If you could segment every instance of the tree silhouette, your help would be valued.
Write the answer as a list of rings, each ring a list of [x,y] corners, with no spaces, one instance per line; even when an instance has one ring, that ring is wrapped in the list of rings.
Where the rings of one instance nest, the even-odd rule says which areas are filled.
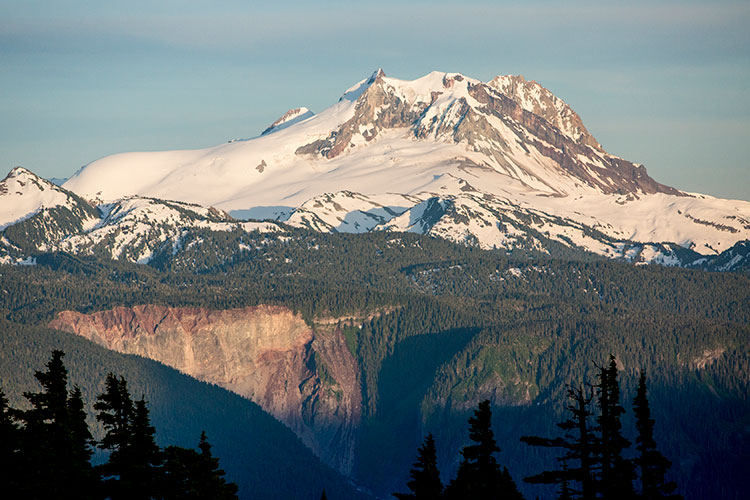
[[[525,436],[520,439],[528,445],[563,449],[563,455],[557,459],[562,465],[562,470],[545,471],[537,475],[524,478],[525,482],[536,484],[560,484],[561,497],[578,495],[585,500],[593,499],[596,495],[593,471],[593,462],[594,436],[589,424],[589,419],[592,414],[591,409],[592,395],[588,394],[584,387],[568,388],[567,396],[570,402],[567,407],[571,417],[556,425],[564,431],[564,436],[552,439],[533,436]],[[572,481],[578,483],[579,489],[574,489],[571,485]],[[571,462],[578,463],[577,467],[568,467]]]
[[[523,498],[506,468],[501,469],[495,458],[494,454],[500,451],[491,428],[491,412],[489,399],[480,402],[477,409],[469,420],[469,437],[474,444],[466,445],[461,452],[463,458],[455,478],[446,489],[446,497],[450,499],[465,499],[470,498],[478,500],[491,499],[519,499]]]
[[[31,409],[17,412],[18,418],[24,424],[21,436],[21,455],[23,486],[30,498],[86,499],[95,497],[98,486],[98,480],[90,464],[91,450],[91,437],[86,423],[80,391],[76,388],[68,394],[68,373],[63,362],[64,352],[55,349],[46,365],[47,371],[35,371],[35,377],[43,389],[38,393],[27,392],[23,395],[31,405]]]
[[[637,392],[634,402],[634,412],[636,419],[637,436],[636,441],[636,449],[638,453],[635,463],[639,467],[641,488],[640,495],[644,500],[666,499],[677,500],[683,498],[679,495],[674,493],[677,487],[676,483],[666,480],[665,476],[672,463],[656,448],[656,443],[654,439],[654,430],[655,420],[650,417],[650,409],[647,394],[646,376],[645,371],[641,369]]]
[[[13,417],[14,410],[9,407],[7,398],[4,393],[0,388],[0,483],[6,495],[11,498],[22,498],[22,486],[23,486],[20,466],[21,452],[21,431],[18,426]]]
[[[630,498],[634,496],[633,486],[634,472],[633,464],[623,457],[623,451],[629,447],[631,443],[622,436],[621,416],[626,412],[620,403],[620,393],[618,379],[618,370],[615,357],[611,354],[609,365],[599,369],[599,382],[596,387],[597,391],[599,412],[597,419],[598,438],[596,442],[596,446],[599,471],[598,489],[604,498]]]
[[[167,447],[164,452],[164,479],[162,491],[165,500],[236,500],[238,488],[236,484],[227,482],[224,477],[224,471],[219,468],[219,460],[211,454],[211,447],[204,432],[202,431],[198,447],[200,451],[174,446]]]
[[[110,450],[109,461],[98,468],[105,479],[105,491],[112,500],[127,499],[149,499],[154,493],[160,481],[158,468],[161,463],[161,453],[154,440],[155,431],[151,424],[145,400],[141,399],[134,404],[128,391],[126,380],[109,373],[105,383],[105,392],[99,395],[94,407],[97,411],[96,419],[102,423],[106,432],[99,445],[101,449]]]
[[[437,465],[437,456],[434,438],[431,433],[426,436],[423,444],[418,450],[418,456],[410,472],[411,480],[407,482],[407,486],[412,492],[407,494],[401,493],[394,493],[393,496],[400,500],[438,500],[442,497],[443,487]]]

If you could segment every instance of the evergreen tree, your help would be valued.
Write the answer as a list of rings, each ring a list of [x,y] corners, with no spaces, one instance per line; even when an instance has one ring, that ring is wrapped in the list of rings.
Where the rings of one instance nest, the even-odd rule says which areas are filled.
[[[665,476],[672,463],[656,448],[656,443],[653,435],[655,420],[651,418],[649,403],[647,397],[646,374],[641,369],[637,392],[634,402],[634,412],[636,419],[636,428],[637,432],[636,445],[638,457],[634,460],[640,471],[640,480],[641,486],[640,497],[645,500],[669,499],[674,500],[682,499],[680,495],[674,493],[677,487],[676,483],[666,480]]]
[[[597,386],[599,414],[597,421],[598,438],[596,444],[599,473],[597,484],[599,492],[605,499],[628,498],[635,497],[633,488],[634,470],[632,462],[623,457],[623,451],[629,447],[631,443],[622,436],[621,416],[626,412],[620,404],[620,395],[618,378],[618,370],[615,357],[610,354],[610,364],[605,367],[600,367],[599,380]]]
[[[98,396],[93,408],[97,411],[96,418],[103,426],[105,434],[99,443],[100,448],[109,452],[108,461],[97,468],[104,481],[104,490],[107,496],[115,500],[127,497],[128,491],[123,488],[122,479],[124,479],[122,473],[127,467],[128,460],[127,456],[131,431],[131,425],[133,410],[133,406],[126,382],[122,377],[118,378],[110,372],[105,379],[105,392]]]
[[[198,498],[198,495],[195,482],[195,472],[199,458],[198,454],[195,450],[174,446],[167,446],[164,451],[164,460],[161,490],[164,500],[186,500]]]
[[[90,464],[91,450],[91,437],[85,419],[85,413],[80,391],[76,388],[69,394],[67,388],[67,371],[62,360],[64,353],[55,349],[46,365],[47,371],[35,371],[35,377],[42,387],[42,391],[35,393],[27,392],[23,394],[31,404],[31,409],[18,412],[19,418],[24,424],[21,446],[21,459],[27,496],[35,498],[82,499],[95,497],[98,481]]]
[[[117,459],[120,454],[127,448],[129,436],[131,432],[130,428],[134,409],[126,382],[122,377],[118,378],[110,372],[105,379],[105,392],[98,396],[93,408],[97,411],[96,418],[102,425],[105,431],[105,435],[100,442],[99,447],[110,452],[110,462]]]
[[[238,488],[236,484],[226,481],[224,471],[219,468],[219,459],[213,456],[211,452],[211,447],[204,432],[202,431],[198,447],[199,451],[173,446],[169,446],[165,451],[163,492],[165,500],[236,500]]]
[[[568,476],[568,472],[567,461],[563,459],[562,472],[562,480],[560,483],[560,488],[558,496],[559,500],[571,500],[573,497],[573,492],[570,487],[570,482]]]
[[[72,449],[72,463],[77,473],[75,479],[70,486],[71,497],[83,499],[92,498],[98,498],[100,485],[98,476],[91,464],[94,441],[86,421],[86,413],[83,402],[80,388],[75,386],[68,399],[68,408],[70,419],[70,426]]]
[[[100,472],[105,479],[105,493],[114,500],[124,499],[145,500],[157,496],[160,483],[158,467],[161,463],[161,452],[154,440],[155,431],[150,422],[147,406],[143,399],[133,403],[125,380],[109,373],[105,382],[105,392],[98,396],[94,407],[97,411],[96,417],[102,424],[105,430],[105,434],[100,443],[101,448],[110,451],[108,462],[99,467]]]
[[[469,437],[474,444],[466,445],[461,452],[463,458],[455,478],[446,489],[446,497],[450,499],[465,499],[469,498],[478,500],[491,499],[523,499],[506,468],[501,469],[495,458],[494,454],[500,451],[491,428],[491,412],[489,400],[484,400],[478,404],[478,409],[474,411],[474,416],[469,419]]]
[[[537,475],[524,478],[525,482],[536,484],[560,484],[560,498],[578,496],[585,500],[591,500],[596,496],[593,472],[593,457],[594,437],[589,425],[589,419],[592,414],[591,409],[592,396],[586,394],[584,387],[568,388],[567,396],[570,402],[567,407],[571,418],[557,424],[564,432],[564,436],[552,439],[533,436],[525,436],[520,439],[528,445],[564,449],[564,454],[557,459],[562,463],[562,470],[545,471]],[[571,482],[579,483],[579,490],[575,489],[571,486]],[[571,460],[579,465],[570,469],[569,465]]]
[[[406,485],[413,492],[409,494],[395,493],[392,495],[400,500],[438,500],[442,497],[443,487],[437,465],[437,458],[434,438],[431,433],[426,436],[424,443],[418,450],[418,455],[417,460],[410,471],[411,479]]]
[[[238,489],[237,485],[226,481],[225,477],[225,471],[219,467],[219,459],[211,454],[211,446],[208,441],[204,430],[202,431],[198,447],[200,451],[200,476],[202,479],[200,482],[202,498],[214,500],[235,500]]]
[[[325,489],[323,489],[320,500],[327,500],[327,497]]]
[[[131,433],[128,451],[128,459],[130,472],[126,478],[130,480],[133,487],[131,491],[135,498],[148,498],[157,496],[160,480],[160,467],[163,459],[161,449],[155,444],[155,428],[151,425],[149,413],[145,400],[142,398],[134,403],[132,422],[130,426]]]
[[[20,453],[20,446],[21,432],[13,416],[14,409],[9,407],[7,398],[4,393],[0,388],[0,484],[6,495],[10,498],[22,498],[22,485],[19,467]]]

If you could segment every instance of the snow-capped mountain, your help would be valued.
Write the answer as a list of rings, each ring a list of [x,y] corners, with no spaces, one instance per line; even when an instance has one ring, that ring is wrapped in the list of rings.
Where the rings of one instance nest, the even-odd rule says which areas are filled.
[[[295,108],[288,111],[274,122],[260,134],[265,135],[269,133],[278,131],[288,127],[296,123],[304,120],[314,115],[314,113],[304,106],[299,108]]]
[[[24,168],[16,167],[0,182],[0,263],[21,262],[28,262],[31,254],[55,249],[57,244],[69,235],[79,233],[93,227],[99,219],[99,212],[97,208],[77,195],[41,178]]]
[[[750,237],[750,203],[683,192],[652,180],[643,166],[608,154],[567,104],[539,84],[519,76],[499,76],[486,83],[459,74],[434,72],[412,81],[389,78],[380,70],[347,90],[336,104],[315,115],[306,108],[291,109],[254,139],[233,141],[209,149],[112,155],[81,168],[63,187],[97,204],[121,203],[124,198],[171,200],[214,207],[241,218],[270,218],[319,231],[361,232],[379,230],[419,232],[488,248],[528,248],[547,253],[557,245],[629,261],[681,264],[717,255]]]
[[[12,169],[0,183],[0,230],[23,221],[35,215],[41,211],[56,209],[66,209],[88,222],[96,218],[96,210],[88,203],[74,194],[49,181],[37,176],[25,168],[17,167]]]
[[[63,251],[76,254],[98,255],[103,257],[146,263],[158,252],[176,253],[180,249],[186,232],[196,229],[219,231],[269,232],[282,230],[277,224],[262,222],[241,222],[214,208],[207,208],[198,205],[139,197],[126,197],[111,203],[101,204],[97,207],[23,168],[14,168],[0,184],[0,213],[6,223],[0,235],[0,263],[31,263],[33,254],[52,251]]]

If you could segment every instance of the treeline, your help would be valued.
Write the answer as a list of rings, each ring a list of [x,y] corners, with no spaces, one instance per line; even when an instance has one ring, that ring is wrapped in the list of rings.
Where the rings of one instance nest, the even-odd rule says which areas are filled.
[[[681,500],[682,496],[676,492],[678,485],[667,477],[672,463],[659,451],[654,436],[655,420],[651,416],[645,372],[641,371],[636,396],[633,403],[636,433],[635,444],[624,438],[622,430],[622,417],[625,411],[621,404],[616,359],[611,355],[609,365],[598,368],[597,383],[569,386],[566,410],[568,418],[556,425],[563,435],[555,437],[523,436],[520,440],[530,446],[556,449],[560,451],[557,461],[558,467],[523,478],[526,483],[555,485],[557,498],[561,500],[627,499],[654,500],[660,499]],[[490,400],[483,400],[469,420],[469,437],[471,444],[464,446],[461,452],[461,461],[454,479],[444,486],[439,473],[436,446],[432,434],[427,435],[410,472],[409,493],[393,493],[398,500],[459,500],[463,499],[486,500],[501,498],[514,500],[523,498],[507,469],[500,466],[495,456],[500,450],[491,427]],[[635,450],[628,454],[633,443]]]
[[[331,235],[299,231],[286,234],[192,232],[182,244],[196,254],[180,255],[181,262],[155,260],[150,266],[61,253],[37,255],[37,266],[19,268],[3,266],[0,281],[8,293],[0,301],[10,312],[13,320],[26,322],[49,318],[49,313],[74,302],[83,311],[144,302],[226,308],[253,305],[259,302],[280,302],[311,315],[335,314],[402,301],[406,296],[425,295],[469,299],[482,302],[543,300],[549,302],[569,302],[585,306],[601,304],[624,308],[747,323],[750,317],[746,307],[750,277],[733,273],[717,274],[655,266],[637,267],[622,263],[511,259],[501,253],[475,249],[424,236],[404,234]],[[222,259],[222,264],[202,265],[202,259]],[[189,247],[193,240],[203,243]]]
[[[170,260],[169,254],[147,266],[62,254],[38,256],[38,266],[0,268],[0,314],[17,323],[45,325],[60,310],[73,309],[86,312],[146,303],[223,309],[264,303],[285,305],[311,319],[330,316],[368,316],[368,310],[380,313],[361,324],[346,321],[340,326],[357,361],[364,405],[363,424],[372,444],[413,422],[433,432],[453,456],[460,448],[459,433],[467,407],[494,391],[507,403],[497,409],[514,422],[516,434],[548,434],[565,399],[565,385],[592,376],[590,361],[614,351],[629,373],[623,388],[628,395],[634,394],[637,374],[631,367],[648,366],[654,393],[669,392],[670,399],[659,398],[654,412],[672,421],[661,439],[668,454],[689,456],[680,462],[680,486],[687,492],[738,491],[741,483],[712,457],[722,456],[740,470],[747,444],[740,427],[747,414],[750,365],[746,339],[750,329],[750,276],[732,273],[719,274],[651,266],[638,267],[616,262],[569,262],[547,259],[523,260],[412,234],[328,235],[301,231],[284,234],[211,233],[189,235],[184,244],[204,237],[206,247],[194,246]],[[397,413],[378,413],[385,394],[394,392],[404,378],[397,374],[384,382],[382,366],[403,344],[428,345],[427,334],[460,335],[441,356],[441,362],[424,370],[424,393],[409,395],[415,403]],[[379,495],[397,488],[423,432],[415,429],[391,450],[358,445],[354,478]],[[505,445],[511,471],[520,477],[547,465],[549,450],[540,449],[520,468],[524,447],[515,440]],[[735,447],[732,435],[745,440]],[[399,478],[384,486],[382,478]],[[456,464],[441,464],[445,470]]]
[[[0,390],[0,470],[3,498],[16,499],[145,499],[173,500],[180,499],[202,499],[231,500],[237,498],[237,485],[227,482],[205,434],[200,435],[197,450],[175,446],[159,447],[155,441],[155,428],[151,425],[148,406],[143,398],[134,401],[129,392],[126,380],[111,373],[107,375],[104,392],[98,396],[94,406],[97,421],[101,423],[105,432],[100,441],[94,440],[87,423],[81,390],[76,386],[70,389],[62,351],[54,349],[44,371],[35,371],[35,377],[41,387],[41,391],[23,393],[29,404],[28,410],[10,407],[4,394]],[[106,453],[107,461],[96,466],[91,463],[95,447]]]

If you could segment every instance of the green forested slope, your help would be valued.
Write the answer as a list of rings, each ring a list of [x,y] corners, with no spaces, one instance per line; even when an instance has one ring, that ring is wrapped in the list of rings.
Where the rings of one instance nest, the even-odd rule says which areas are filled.
[[[540,471],[553,458],[518,442],[523,434],[554,435],[566,384],[590,381],[597,363],[603,363],[612,352],[622,364],[625,395],[631,395],[638,368],[649,371],[659,443],[674,463],[678,482],[687,498],[740,498],[745,489],[739,474],[750,461],[749,345],[750,327],[750,276],[743,274],[693,271],[655,266],[639,267],[608,261],[570,261],[536,258],[518,259],[409,234],[328,235],[294,230],[291,235],[196,232],[186,238],[203,238],[200,251],[161,254],[149,267],[58,254],[39,257],[37,267],[0,267],[0,306],[6,319],[30,325],[45,324],[58,310],[73,309],[86,312],[136,304],[195,305],[219,309],[266,303],[285,304],[309,317],[367,312],[376,308],[388,311],[360,324],[344,325],[348,343],[359,365],[364,411],[355,467],[355,478],[382,495],[403,488],[414,452],[428,430],[435,434],[441,463],[447,476],[455,468],[458,448],[465,442],[465,418],[484,396],[493,399],[497,435],[503,452],[499,457],[517,478]],[[543,497],[553,492],[539,489],[526,492]],[[48,352],[37,354],[42,363]]]

